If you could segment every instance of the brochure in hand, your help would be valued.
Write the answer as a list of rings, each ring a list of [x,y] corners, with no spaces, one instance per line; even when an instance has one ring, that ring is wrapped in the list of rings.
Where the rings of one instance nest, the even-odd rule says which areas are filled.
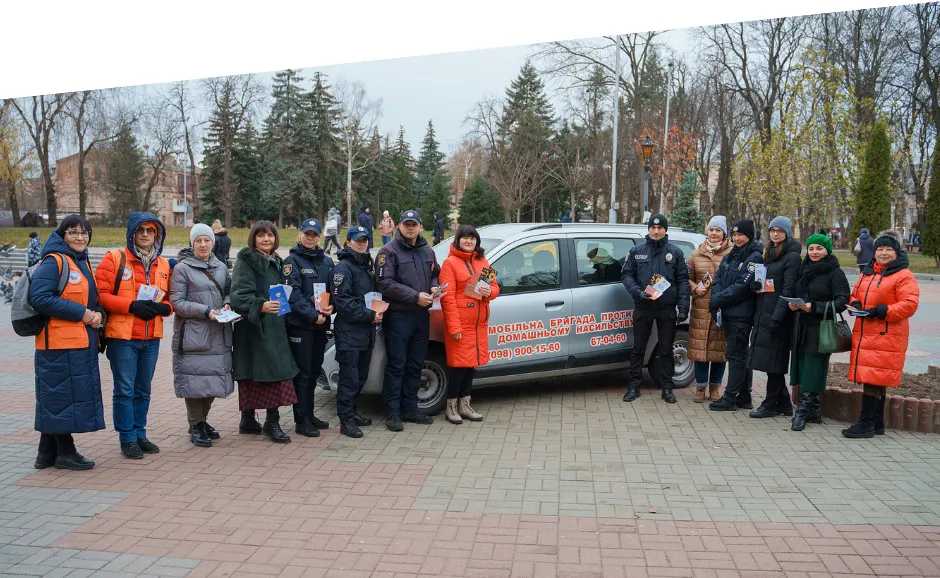
[[[230,310],[223,309],[219,313],[215,315],[215,320],[220,323],[236,322],[242,318],[242,316],[234,311]]]
[[[387,310],[389,305],[388,303],[382,300],[382,294],[378,292],[369,292],[364,295],[366,308],[377,313],[381,313]]]
[[[314,296],[314,300],[317,309],[320,313],[324,313],[329,306],[329,303],[331,294],[326,291],[326,283],[313,283]]]
[[[288,300],[291,287],[280,284],[270,286],[269,291],[269,300],[276,301],[280,304],[280,309],[277,314],[279,316],[284,315],[291,312]]]
[[[433,300],[439,299],[444,293],[445,288],[447,288],[448,284],[446,283],[442,283],[438,288],[431,296]]]
[[[483,268],[479,277],[479,279],[475,287],[475,288],[478,293],[481,287],[488,286],[495,280],[497,274],[495,269],[489,268]]]
[[[148,300],[156,302],[161,302],[166,294],[165,292],[155,286],[149,285],[141,285],[138,291],[137,300]]]
[[[779,297],[789,303],[802,307],[807,304],[802,298],[792,298],[781,296]]]
[[[713,278],[711,273],[706,273],[702,280],[699,284],[699,288],[700,287],[707,289],[712,286],[713,282]]]
[[[757,293],[774,293],[775,291],[774,283],[773,279],[767,277],[767,267],[763,264],[756,264],[754,274],[755,280],[761,282],[763,288]]]
[[[850,316],[861,317],[866,317],[870,315],[868,311],[856,309],[848,305],[847,310]]]
[[[655,300],[662,296],[663,293],[671,287],[671,283],[660,275],[656,273],[651,279],[651,284],[646,287],[645,292],[650,295],[653,300]]]

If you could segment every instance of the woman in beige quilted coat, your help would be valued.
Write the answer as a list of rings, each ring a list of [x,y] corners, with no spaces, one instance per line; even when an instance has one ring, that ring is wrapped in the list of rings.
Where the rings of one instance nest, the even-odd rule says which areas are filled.
[[[725,216],[717,215],[709,221],[706,233],[708,238],[692,253],[688,260],[690,286],[692,302],[690,316],[689,343],[688,356],[694,362],[696,389],[693,400],[699,404],[709,399],[713,401],[720,399],[720,386],[724,375],[726,364],[725,354],[726,342],[724,334],[709,311],[710,285],[724,256],[732,250],[733,246],[727,234],[727,222]]]

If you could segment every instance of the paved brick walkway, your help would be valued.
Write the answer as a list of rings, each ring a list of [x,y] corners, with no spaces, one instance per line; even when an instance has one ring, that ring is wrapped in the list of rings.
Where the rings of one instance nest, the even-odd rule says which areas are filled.
[[[138,462],[121,457],[114,430],[76,436],[80,449],[98,464],[88,473],[32,469],[38,434],[31,429],[33,408],[32,341],[11,333],[7,308],[0,310],[0,574],[9,575],[88,576],[210,576],[261,575],[361,577],[409,576],[577,577],[687,576],[691,577],[940,576],[940,437],[890,431],[885,437],[849,442],[838,433],[844,425],[833,421],[798,433],[788,431],[788,419],[752,420],[743,412],[719,414],[691,401],[691,391],[680,391],[678,404],[667,406],[649,389],[634,404],[623,404],[621,376],[614,375],[577,384],[548,384],[479,392],[473,400],[487,421],[455,427],[439,419],[431,426],[408,425],[395,435],[380,425],[367,428],[361,440],[340,437],[336,428],[313,440],[293,434],[289,411],[282,411],[282,423],[294,443],[278,447],[258,437],[237,434],[237,397],[215,403],[210,421],[223,436],[210,450],[189,444],[183,403],[172,394],[169,340],[164,340],[154,390],[148,435],[163,451]],[[318,393],[318,414],[336,424],[332,393]],[[107,422],[110,429],[110,369],[102,356]],[[378,399],[365,399],[364,413],[382,424]]]

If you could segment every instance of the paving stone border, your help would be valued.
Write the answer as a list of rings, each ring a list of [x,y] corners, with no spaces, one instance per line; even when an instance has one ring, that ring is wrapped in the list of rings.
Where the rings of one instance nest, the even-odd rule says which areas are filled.
[[[940,434],[940,400],[920,399],[904,396],[887,394],[884,418],[886,429],[916,432],[928,434]],[[850,423],[857,422],[860,413],[863,394],[862,390],[839,388],[827,388],[820,398],[820,408],[822,417]],[[848,372],[848,364],[837,362],[830,365],[830,372]],[[800,386],[792,386],[792,400],[795,406],[798,402],[800,393]],[[935,371],[937,366],[931,366],[930,370]]]

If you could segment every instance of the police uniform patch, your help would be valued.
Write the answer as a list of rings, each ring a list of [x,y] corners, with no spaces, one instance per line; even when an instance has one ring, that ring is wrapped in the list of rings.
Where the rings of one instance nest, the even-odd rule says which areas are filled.
[[[344,279],[345,275],[343,274],[334,274],[333,277],[333,283],[335,287],[339,287],[342,283]]]
[[[357,229],[360,232],[364,232],[365,230],[362,226],[358,226]]]
[[[292,270],[292,265],[290,264],[284,264],[283,267],[283,274],[284,276],[288,276],[291,274]]]
[[[665,259],[667,262],[671,262],[673,258],[673,256],[671,253],[667,253],[665,257]]]
[[[413,217],[414,215],[415,214],[411,211],[410,210],[407,214],[408,217]]]
[[[377,265],[380,267],[384,266],[384,265],[386,261],[386,254],[381,252],[378,256],[377,261]]]
[[[739,272],[742,268],[743,266],[743,263],[739,263],[738,268]]]
[[[732,230],[732,232],[738,232],[738,230],[739,230],[737,226],[734,226]]]
[[[660,219],[657,218],[653,220],[654,225],[659,225],[660,223]]]
[[[79,284],[81,281],[81,274],[77,271],[70,271],[68,279],[69,284]]]
[[[125,268],[122,275],[122,281],[126,281],[130,280],[133,274],[132,270],[128,268]]]
[[[638,260],[644,260],[648,258],[648,255],[644,254],[636,253],[638,254],[634,254],[635,259]]]
[[[755,272],[756,270],[756,264],[752,262],[748,264],[748,270],[751,272]]]

